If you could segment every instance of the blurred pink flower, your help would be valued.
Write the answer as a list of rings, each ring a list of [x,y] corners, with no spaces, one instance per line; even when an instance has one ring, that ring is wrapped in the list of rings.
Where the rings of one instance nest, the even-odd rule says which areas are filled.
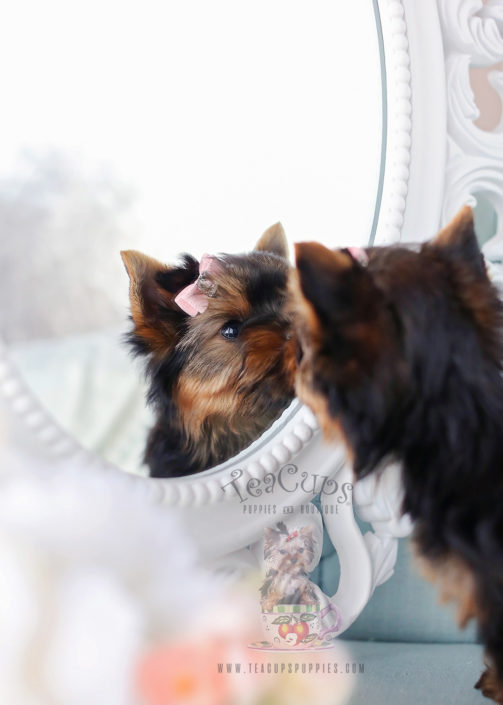
[[[233,639],[223,637],[206,639],[201,635],[203,641],[162,644],[145,654],[138,665],[136,684],[142,705],[264,705],[345,705],[354,686],[354,676],[343,671],[334,671],[334,664],[349,662],[350,655],[343,644],[336,643],[331,650],[319,652],[290,652],[250,650]],[[232,667],[236,664],[242,665],[239,672]]]
[[[224,673],[218,673],[217,663],[227,661],[227,651],[224,643],[207,641],[200,644],[164,644],[149,651],[140,661],[137,676],[137,686],[139,694],[147,705],[225,705],[231,702],[231,689],[229,680]]]

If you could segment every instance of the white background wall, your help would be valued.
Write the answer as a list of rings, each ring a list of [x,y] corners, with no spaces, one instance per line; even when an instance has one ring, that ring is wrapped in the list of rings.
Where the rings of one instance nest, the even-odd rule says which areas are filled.
[[[131,187],[137,196],[136,210],[145,247],[160,258],[171,258],[183,248],[199,252],[247,248],[268,225],[282,219],[292,240],[316,237],[334,245],[351,241],[366,241],[372,224],[381,148],[381,85],[378,47],[372,0],[341,4],[328,0],[255,0],[251,3],[233,0],[203,0],[126,2],[113,0],[18,0],[4,9],[0,34],[0,62],[4,69],[0,147],[2,171],[11,174],[21,148],[38,151],[55,148],[70,156],[78,171],[105,167]]]

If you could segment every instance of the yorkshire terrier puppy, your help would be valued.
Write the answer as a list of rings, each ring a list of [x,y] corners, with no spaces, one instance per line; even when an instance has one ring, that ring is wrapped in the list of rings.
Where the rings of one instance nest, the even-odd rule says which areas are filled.
[[[311,605],[318,604],[316,586],[309,580],[308,571],[314,556],[313,526],[306,526],[290,533],[283,522],[278,522],[274,528],[268,528],[264,530],[265,542],[264,547],[265,579],[261,589],[261,606],[264,611],[271,611],[273,607],[279,604]]]
[[[296,345],[291,335],[289,321],[283,310],[286,298],[289,268],[286,239],[281,224],[276,224],[264,233],[252,253],[241,255],[204,256],[200,262],[185,254],[180,265],[168,266],[136,251],[121,252],[130,280],[131,315],[134,326],[128,338],[135,354],[147,357],[146,371],[150,384],[148,399],[156,411],[156,422],[148,437],[145,458],[152,477],[173,477],[198,472],[230,458],[254,440],[274,421],[293,399]]]
[[[415,521],[415,546],[431,579],[438,583],[444,600],[457,600],[460,626],[475,618],[485,647],[488,668],[475,686],[498,703],[503,703],[503,418],[502,341],[503,307],[490,280],[476,239],[471,209],[465,208],[435,239],[415,249],[405,246],[373,247],[366,250],[330,250],[316,243],[302,243],[296,247],[297,269],[291,281],[297,314],[296,328],[303,354],[296,382],[297,393],[316,413],[327,436],[343,438],[352,455],[356,477],[363,477],[389,459],[401,460],[405,492],[404,509]]]

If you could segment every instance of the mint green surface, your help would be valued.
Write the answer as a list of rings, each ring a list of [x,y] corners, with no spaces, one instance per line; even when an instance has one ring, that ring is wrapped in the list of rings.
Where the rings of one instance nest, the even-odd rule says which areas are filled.
[[[483,705],[490,702],[473,688],[482,671],[482,648],[475,644],[411,644],[381,643],[357,641],[346,643],[353,661],[364,666],[364,672],[355,674],[355,689],[347,705]]]
[[[476,632],[474,623],[462,631],[458,629],[455,619],[453,606],[438,606],[436,590],[421,577],[413,565],[409,541],[402,538],[399,545],[398,558],[394,574],[389,581],[377,588],[372,598],[358,619],[345,634],[345,638],[362,640],[447,643],[476,642]],[[318,569],[313,575],[327,594],[333,595],[338,587],[339,569],[337,558],[326,536],[323,553]]]

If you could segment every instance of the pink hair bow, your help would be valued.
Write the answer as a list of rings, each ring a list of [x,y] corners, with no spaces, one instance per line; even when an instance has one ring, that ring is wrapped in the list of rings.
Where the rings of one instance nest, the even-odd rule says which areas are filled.
[[[347,249],[351,256],[362,265],[364,266],[368,264],[368,256],[364,249],[359,247],[348,247]]]
[[[184,312],[193,317],[200,313],[202,313],[208,308],[208,298],[215,296],[216,286],[207,277],[208,274],[214,273],[220,271],[220,267],[217,259],[210,255],[204,254],[201,259],[199,266],[199,276],[197,280],[186,287],[175,297],[174,301]]]

